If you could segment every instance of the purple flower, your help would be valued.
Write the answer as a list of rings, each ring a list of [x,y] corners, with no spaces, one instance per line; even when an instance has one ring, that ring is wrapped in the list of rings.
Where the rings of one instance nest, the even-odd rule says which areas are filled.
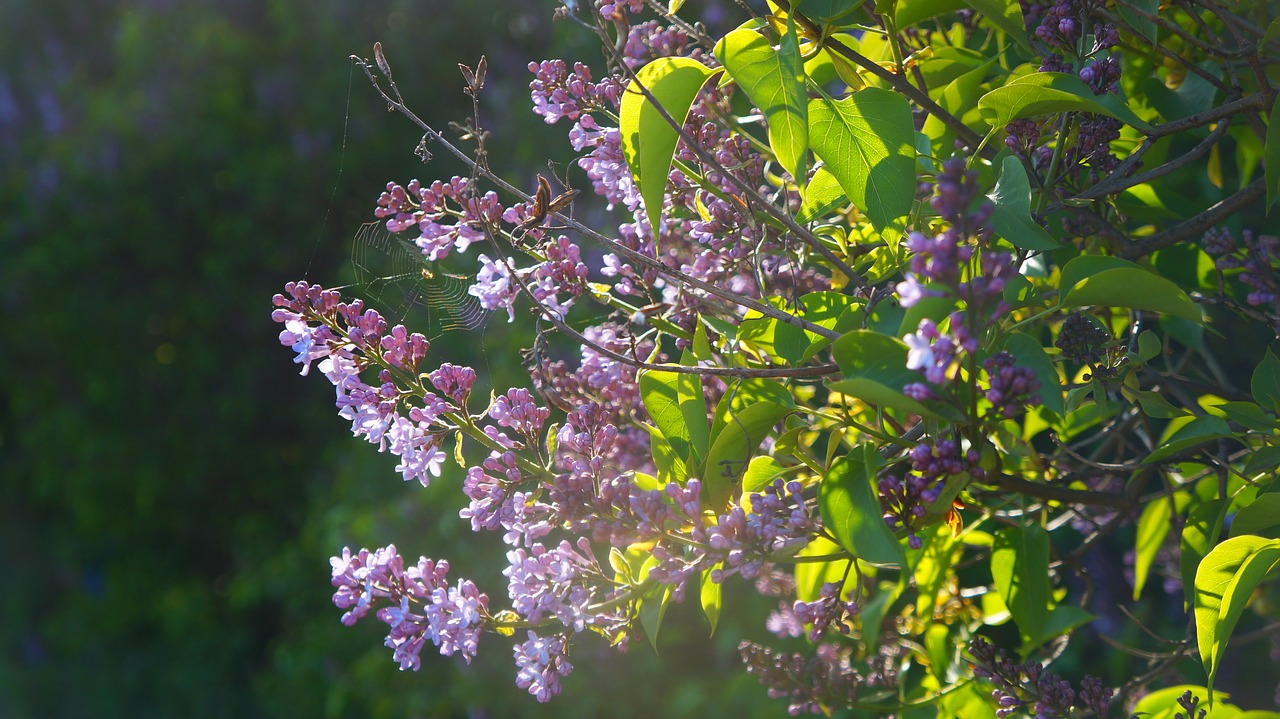
[[[567,639],[561,635],[554,635],[547,637],[540,637],[530,629],[527,642],[516,645],[514,652],[515,661],[518,668],[516,683],[520,688],[526,689],[541,702],[545,703],[561,692],[560,678],[568,675],[574,669],[567,659]]]

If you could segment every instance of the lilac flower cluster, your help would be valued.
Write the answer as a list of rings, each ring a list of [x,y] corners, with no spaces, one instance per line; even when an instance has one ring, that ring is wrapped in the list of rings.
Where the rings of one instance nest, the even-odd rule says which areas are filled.
[[[576,634],[589,626],[611,638],[620,638],[625,631],[628,617],[625,610],[597,610],[592,607],[609,597],[600,596],[608,582],[587,538],[581,537],[574,546],[564,539],[556,547],[548,548],[538,542],[528,549],[516,548],[507,553],[509,565],[503,572],[509,579],[508,590],[513,610],[530,623],[538,623],[545,617],[553,617]]]
[[[1106,353],[1106,345],[1112,341],[1111,334],[1083,313],[1071,313],[1059,328],[1059,333],[1054,345],[1062,351],[1062,356],[1070,361],[1083,364],[1093,364],[1102,359]]]
[[[963,452],[956,440],[940,439],[934,447],[924,443],[916,445],[910,452],[911,469],[900,476],[895,472],[887,471],[877,479],[877,490],[886,523],[892,528],[904,527],[908,532],[908,542],[912,549],[919,549],[923,544],[915,532],[917,521],[925,516],[928,507],[940,497],[948,478],[966,473],[980,479],[984,471],[979,466],[980,455],[972,449]]]
[[[766,687],[771,698],[785,698],[789,701],[788,712],[792,717],[804,713],[825,714],[825,707],[851,706],[857,699],[859,689],[864,683],[864,678],[851,664],[848,651],[829,643],[819,644],[814,657],[807,657],[798,653],[785,654],[756,643],[744,641],[739,646],[739,652],[748,673],[757,677],[758,681]]]
[[[347,610],[341,621],[350,627],[376,606],[376,618],[391,627],[386,641],[401,669],[420,669],[420,651],[428,640],[439,648],[441,655],[449,656],[459,652],[468,663],[475,655],[488,604],[488,597],[480,592],[470,580],[460,580],[453,587],[447,582],[448,562],[420,558],[416,565],[406,568],[403,559],[392,545],[372,552],[364,548],[354,554],[344,547],[342,555],[331,558],[333,586],[338,588],[333,597],[334,605]]]
[[[1016,359],[1009,352],[1001,352],[984,361],[983,366],[989,377],[989,387],[985,394],[987,400],[991,402],[993,415],[1007,419],[1013,418],[1028,406],[1038,406],[1041,402],[1039,394],[1040,384],[1032,369],[1016,366]]]
[[[981,194],[976,173],[965,169],[963,160],[957,158],[947,162],[937,177],[931,205],[947,226],[932,239],[918,232],[910,233],[905,244],[912,254],[904,280],[896,286],[901,306],[910,307],[926,297],[953,297],[964,302],[963,309],[951,313],[946,320],[946,331],[933,319],[923,318],[916,329],[902,338],[908,347],[907,368],[922,372],[928,383],[909,383],[902,392],[915,400],[935,399],[945,394],[945,388],[959,359],[978,352],[980,329],[999,320],[1010,311],[1002,296],[1007,282],[1016,273],[1012,254],[995,248],[985,241],[991,236],[987,224],[994,207]]]
[[[420,234],[415,242],[428,260],[435,261],[448,256],[452,250],[465,251],[471,243],[484,238],[484,227],[496,224],[502,213],[497,194],[491,191],[479,196],[471,186],[469,179],[455,176],[448,183],[436,181],[425,187],[416,178],[405,187],[390,182],[379,198],[374,213],[377,218],[387,218],[387,230],[397,233],[416,227]]]
[[[848,635],[850,628],[845,619],[858,613],[859,609],[858,603],[853,599],[841,600],[844,582],[826,582],[821,589],[819,599],[812,602],[796,601],[792,608],[797,622],[813,625],[808,634],[809,641],[819,643],[833,624],[841,634]]]
[[[1218,255],[1215,265],[1219,271],[1239,270],[1238,278],[1249,290],[1245,300],[1250,306],[1259,307],[1265,306],[1274,314],[1280,314],[1280,283],[1277,279],[1273,265],[1280,257],[1280,235],[1256,235],[1247,230],[1241,233],[1241,245],[1237,244],[1230,230],[1223,226],[1207,231],[1202,241],[1207,253]]]
[[[565,635],[557,633],[543,638],[530,629],[527,641],[516,645],[514,652],[515,662],[518,668],[516,682],[517,686],[528,691],[540,702],[547,702],[561,691],[560,679],[570,673],[573,668],[568,659],[569,641]]]
[[[1023,1],[1024,17],[1033,36],[1043,50],[1040,72],[1072,73],[1078,62],[1080,67],[1077,76],[1097,95],[1117,92],[1122,70],[1119,59],[1110,52],[1119,42],[1119,33],[1113,25],[1092,20],[1094,5],[1086,0],[1057,0],[1048,7]],[[1100,176],[1114,169],[1119,162],[1111,152],[1111,142],[1120,138],[1121,122],[1106,116],[1081,113],[1071,145],[1062,147],[1062,166],[1067,169],[1087,163],[1093,176]],[[1032,119],[1020,119],[1006,126],[1006,144],[1034,170],[1047,172],[1054,150],[1039,141],[1044,126]],[[1084,36],[1085,28],[1091,28],[1091,35]]]
[[[408,398],[396,387],[389,367],[414,375],[430,344],[423,336],[398,326],[388,332],[385,320],[374,309],[365,310],[362,301],[342,302],[339,293],[303,282],[286,284],[285,293],[273,296],[273,320],[286,325],[279,338],[282,345],[294,348],[305,375],[313,361],[320,359],[320,371],[336,386],[339,415],[351,422],[352,432],[401,459],[396,469],[407,480],[418,480],[425,487],[433,476],[438,477],[445,455],[439,448],[445,426],[440,416],[459,409],[429,391],[420,393],[421,405],[410,406]],[[383,364],[376,387],[363,382],[360,372],[379,363]]]
[[[1045,670],[1036,662],[1015,663],[1004,650],[998,650],[981,636],[970,641],[968,651],[975,661],[973,672],[978,677],[989,681],[996,686],[992,694],[999,707],[995,715],[1001,719],[1023,713],[1029,714],[1039,719],[1052,719],[1070,717],[1093,716],[1103,719],[1107,718],[1114,693],[1112,689],[1106,688],[1098,678],[1089,676],[1084,679],[1078,692],[1065,680]]]
[[[592,80],[590,69],[584,63],[575,63],[571,73],[564,61],[556,59],[529,64],[529,71],[535,73],[535,78],[530,84],[534,112],[543,117],[546,124],[553,124],[564,118],[577,120],[586,113],[595,110],[615,110],[619,104],[623,85],[619,76],[609,76],[597,83]]]
[[[644,5],[643,0],[596,0],[596,6],[601,16],[607,19],[625,19],[628,13],[632,15],[637,15],[642,12]]]
[[[754,579],[762,570],[766,562],[775,554],[793,553],[807,544],[820,527],[815,508],[810,506],[802,495],[803,488],[800,482],[777,479],[761,492],[752,494],[749,499],[751,507],[749,513],[741,506],[735,506],[726,514],[719,517],[715,525],[705,529],[706,542],[710,548],[708,554],[712,559],[724,562],[724,568],[713,572],[712,581],[720,582],[737,573],[748,579]]]
[[[657,21],[651,20],[633,25],[629,29],[623,52],[625,63],[632,68],[638,68],[655,58],[677,56],[687,56],[703,59],[700,48],[690,48],[691,38],[684,30],[676,26],[663,26]]]

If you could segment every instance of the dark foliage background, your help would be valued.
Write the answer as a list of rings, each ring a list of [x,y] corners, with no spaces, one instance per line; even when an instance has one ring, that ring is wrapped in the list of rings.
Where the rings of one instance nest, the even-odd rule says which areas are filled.
[[[269,318],[271,295],[300,274],[329,285],[350,280],[349,244],[386,180],[446,178],[457,170],[439,157],[425,169],[411,153],[419,137],[402,118],[388,116],[347,58],[381,40],[412,103],[437,125],[468,115],[455,65],[488,54],[491,70],[486,103],[496,165],[527,181],[566,140],[527,111],[527,60],[559,56],[590,57],[585,33],[550,23],[552,3],[251,0],[45,3],[0,0],[0,307],[7,319],[0,360],[11,375],[0,387],[0,540],[8,555],[0,613],[0,717],[235,716],[620,716],[705,714],[778,715],[784,710],[738,670],[731,631],[708,644],[696,606],[683,607],[668,619],[660,658],[640,643],[625,657],[602,646],[575,657],[577,673],[556,705],[541,707],[514,686],[508,641],[488,636],[473,667],[435,656],[416,674],[397,673],[374,622],[345,630],[329,600],[327,557],[346,545],[375,547],[395,540],[406,555],[451,556],[459,574],[481,577],[499,604],[505,594],[498,567],[468,562],[468,556],[502,557],[495,537],[484,553],[459,548],[473,538],[457,515],[457,476],[423,489],[396,483],[391,460],[348,436],[323,380],[299,377]],[[519,381],[511,333],[500,319],[481,335],[449,341],[454,361],[471,362],[507,384]]]

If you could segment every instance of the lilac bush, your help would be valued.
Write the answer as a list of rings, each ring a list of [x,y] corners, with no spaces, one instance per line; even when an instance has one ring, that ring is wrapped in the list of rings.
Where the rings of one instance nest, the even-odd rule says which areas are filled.
[[[714,628],[726,592],[757,591],[783,600],[764,623],[780,639],[805,637],[805,650],[742,642],[743,665],[794,713],[855,709],[948,716],[1119,716],[1117,706],[1160,712],[1193,701],[1147,690],[1181,676],[1177,660],[1191,643],[1143,649],[1156,669],[1115,688],[1092,676],[1074,683],[1047,669],[1100,614],[1088,568],[1133,534],[1132,598],[1175,548],[1206,679],[1195,693],[1209,700],[1227,640],[1280,554],[1266,517],[1277,454],[1280,359],[1255,347],[1248,393],[1187,367],[1223,349],[1204,327],[1222,315],[1277,328],[1276,236],[1230,229],[1271,206],[1278,192],[1273,69],[1277,43],[1257,32],[1265,7],[1188,4],[1172,10],[1071,0],[951,9],[927,3],[777,2],[719,38],[672,7],[638,1],[564,6],[557,15],[598,36],[607,58],[602,67],[558,59],[529,63],[533,112],[564,129],[585,189],[526,193],[491,170],[478,110],[456,144],[417,117],[403,99],[379,46],[373,63],[357,58],[382,99],[469,166],[469,176],[388,184],[372,211],[427,262],[472,262],[468,293],[486,310],[540,327],[527,386],[490,388],[475,371],[438,357],[430,340],[329,289],[294,281],[274,301],[281,342],[332,382],[353,434],[398,457],[401,476],[427,485],[461,465],[460,519],[506,544],[507,609],[468,580],[447,580],[448,562],[423,559],[408,569],[393,546],[333,558],[334,600],[349,625],[373,611],[401,668],[418,669],[427,644],[470,661],[485,633],[513,639],[517,685],[544,702],[561,692],[577,641],[603,641],[623,649],[642,634],[655,643],[667,604],[697,599]],[[1174,211],[1152,183],[1200,181],[1170,145],[1219,154],[1228,131],[1243,153],[1233,170],[1211,170],[1220,198]],[[605,229],[576,219],[593,194],[619,222]],[[478,109],[486,73],[484,61],[461,72]],[[543,333],[562,335],[577,357],[551,359]]]

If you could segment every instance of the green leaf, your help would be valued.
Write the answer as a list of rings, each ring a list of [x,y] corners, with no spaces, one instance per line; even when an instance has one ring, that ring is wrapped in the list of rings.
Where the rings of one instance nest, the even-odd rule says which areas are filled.
[[[1255,369],[1251,378],[1250,389],[1255,402],[1264,408],[1276,411],[1280,408],[1280,360],[1268,349],[1262,360]]]
[[[965,61],[969,58],[962,58],[948,62],[946,58],[940,58],[942,47],[932,60],[924,64],[926,77],[930,74],[927,69],[941,60],[944,66],[936,73],[939,77],[931,81],[934,85],[947,82],[941,91],[935,94],[938,105],[955,116],[962,117],[975,107],[983,81],[998,58],[993,58],[974,66]],[[954,130],[935,114],[929,114],[921,130],[930,140],[937,153],[945,156],[947,149],[954,146]],[[950,74],[958,70],[963,71],[957,77],[949,78]]]
[[[787,29],[777,50],[760,32],[748,29],[737,29],[722,38],[715,48],[715,54],[738,85],[764,115],[767,122],[769,143],[780,164],[799,182],[804,181],[808,146],[808,109],[804,70],[801,62],[794,21],[789,16]]]
[[[713,359],[713,354],[707,332],[706,325],[700,320],[696,323],[693,342],[691,347],[694,357],[700,361],[707,361]]]
[[[657,637],[670,600],[672,585],[659,585],[648,592],[638,601],[639,607],[638,611],[641,626],[655,653],[658,653]]]
[[[1121,17],[1135,30],[1153,45],[1157,43],[1157,27],[1154,21],[1141,15],[1132,8],[1136,7],[1148,12],[1152,17],[1158,14],[1159,0],[1127,0],[1116,3],[1116,7]]]
[[[1257,496],[1252,503],[1238,510],[1231,524],[1230,533],[1231,537],[1251,535],[1274,539],[1280,538],[1280,493],[1266,493]]]
[[[1269,216],[1270,209],[1280,194],[1280,96],[1278,96],[1269,117],[1264,148],[1264,156],[1266,191],[1264,206]]]
[[[772,317],[766,317],[751,309],[739,326],[738,339],[755,345],[770,355],[771,359],[782,360],[792,364],[800,362],[811,343],[819,335],[809,335],[806,330]],[[789,307],[786,299],[777,296],[769,298],[770,304],[781,311],[794,315],[798,314],[793,308]]]
[[[1168,402],[1164,397],[1157,392],[1149,390],[1136,392],[1137,400],[1142,409],[1143,413],[1150,417],[1160,419],[1168,419],[1186,416],[1190,413],[1186,410],[1177,407]]]
[[[900,31],[923,20],[963,8],[965,4],[960,0],[899,0],[895,5],[894,18]]]
[[[906,566],[905,556],[900,544],[883,519],[881,507],[864,462],[851,454],[835,460],[819,487],[819,508],[825,523],[841,546],[863,561],[880,565]]]
[[[688,477],[685,456],[673,448],[671,442],[662,434],[661,430],[646,423],[641,423],[641,427],[645,428],[650,433],[650,451],[657,473],[657,479],[663,485],[671,483],[684,484]]]
[[[1155,332],[1148,330],[1143,330],[1138,337],[1138,356],[1139,360],[1145,363],[1159,355],[1163,348],[1163,344],[1158,336]]]
[[[1229,419],[1251,430],[1259,432],[1270,433],[1274,431],[1277,425],[1276,420],[1259,406],[1251,402],[1225,402],[1225,403],[1211,407],[1210,411],[1216,410],[1221,412]]]
[[[796,220],[798,224],[805,224],[824,217],[848,202],[840,183],[824,164],[816,170],[811,178],[805,191],[800,209],[797,211]]]
[[[1079,111],[1105,115],[1122,121],[1139,129],[1149,129],[1149,125],[1139,117],[1116,95],[1096,96],[1090,88],[1075,75],[1049,72],[1045,73],[1036,72],[1016,78],[984,95],[978,102],[979,111],[984,121],[994,128],[1000,128],[1017,119],[1071,111]]]
[[[1144,587],[1151,567],[1160,548],[1168,537],[1172,524],[1172,516],[1179,515],[1191,497],[1185,492],[1175,493],[1173,502],[1160,498],[1149,502],[1142,512],[1138,523],[1135,544],[1134,583],[1133,600],[1138,600]]]
[[[1041,634],[1040,643],[1066,633],[1093,621],[1095,615],[1073,604],[1064,604],[1055,607],[1050,611]]]
[[[781,383],[774,380],[759,378],[749,378],[731,384],[718,405],[712,423],[710,438],[713,445],[732,416],[751,405],[762,401],[769,402],[790,408],[796,407],[791,394]]]
[[[868,330],[854,330],[837,339],[833,346],[833,354],[846,379],[830,383],[830,389],[855,397],[873,405],[898,408],[914,413],[933,416],[932,412],[921,403],[902,394],[901,390],[906,384],[923,381],[917,371],[906,369],[907,346],[895,338]]]
[[[1203,686],[1189,685],[1181,685],[1153,691],[1145,695],[1133,708],[1132,715],[1144,719],[1175,719],[1175,717],[1185,717],[1185,714],[1178,702],[1178,698],[1190,690],[1192,696],[1201,700],[1201,707],[1205,708],[1209,694],[1209,690]],[[1218,693],[1220,698],[1229,696],[1225,693]],[[1221,705],[1227,707],[1231,705]]]
[[[1211,415],[1205,415],[1194,419],[1180,428],[1144,459],[1144,463],[1156,462],[1185,450],[1213,440],[1234,436],[1224,419]]]
[[[679,135],[637,86],[637,81],[648,90],[661,106],[678,123],[683,123],[690,107],[705,83],[716,71],[691,58],[683,57],[662,57],[654,60],[642,67],[623,95],[619,112],[620,131],[623,154],[640,190],[654,237],[659,237],[658,227],[667,180]]]
[[[1117,258],[1083,255],[1071,261],[1062,269],[1061,286],[1066,291],[1062,302],[1064,306],[1107,306],[1158,311],[1199,323],[1203,321],[1200,310],[1181,288],[1171,281],[1129,262]]]
[[[707,459],[702,479],[704,494],[710,505],[718,511],[727,506],[729,500],[738,496],[736,489],[750,462],[773,426],[792,409],[766,400],[748,406],[730,416],[727,423],[713,441]]]
[[[1211,700],[1214,681],[1231,634],[1252,593],[1266,576],[1280,563],[1280,540],[1270,540],[1254,536],[1240,536],[1228,539],[1214,548],[1200,564],[1195,577],[1195,601],[1194,608],[1198,649],[1207,674]]]
[[[905,217],[911,208],[915,191],[915,174],[914,127],[908,101],[898,93],[871,87],[867,87],[837,102],[825,96],[809,102],[809,139],[814,151],[837,179],[852,203],[865,213],[877,231],[883,233],[890,229],[895,237],[903,231]]]
[[[963,0],[966,4],[1025,48],[1030,48],[1021,7],[1018,2],[1007,0]]]
[[[692,458],[695,465],[700,464],[706,453],[709,430],[700,376],[692,374],[646,370],[641,373],[639,379],[639,389],[644,406],[658,429],[669,442],[677,455],[687,460]]]
[[[786,472],[789,469],[770,456],[757,456],[751,460],[743,477],[743,485],[742,489],[743,495],[759,492],[772,483],[774,479]]]
[[[1230,503],[1220,498],[1197,504],[1189,513],[1181,534],[1180,543],[1180,574],[1184,589],[1186,606],[1191,607],[1194,602],[1194,587],[1196,571],[1200,563],[1216,543],[1219,535]]]
[[[701,605],[711,626],[710,635],[714,635],[720,617],[722,605],[722,585],[711,580],[713,570],[707,570],[702,573],[700,592]]]
[[[1280,446],[1266,446],[1258,449],[1251,454],[1243,471],[1246,476],[1254,476],[1260,473],[1269,471],[1280,466]]]
[[[834,23],[850,13],[862,4],[861,0],[796,0],[792,5],[794,10],[808,18],[823,23]]]
[[[995,207],[990,219],[990,225],[994,232],[1017,247],[1028,250],[1055,250],[1062,245],[1031,218],[1030,209],[1031,188],[1024,167],[1019,159],[1011,155],[1004,158],[1000,178],[989,197]]]
[[[1006,341],[1004,349],[1014,355],[1018,365],[1032,370],[1040,384],[1040,397],[1044,408],[1054,413],[1059,417],[1065,417],[1065,408],[1059,376],[1055,367],[1040,342],[1030,335],[1022,332],[1015,332],[1010,335]]]
[[[822,561],[808,561],[797,563],[794,568],[797,599],[808,602],[816,601],[820,596],[822,587],[830,582],[846,581],[842,589],[849,590],[856,586],[857,580],[856,572],[850,571],[849,562],[853,560],[847,557]],[[796,557],[822,557],[839,554],[844,551],[841,547],[825,537],[819,535],[797,553]]]
[[[944,523],[939,523],[928,530],[921,532],[923,543],[919,557],[912,571],[918,595],[916,605],[916,617],[932,617],[940,592],[954,562],[957,542],[948,526]]]
[[[1051,590],[1049,572],[1049,543],[1047,534],[1039,525],[1034,524],[1024,527],[1009,527],[996,534],[990,561],[992,576],[999,595],[1006,605],[1019,628],[1027,638],[1037,643],[1041,636],[1048,616]]]

